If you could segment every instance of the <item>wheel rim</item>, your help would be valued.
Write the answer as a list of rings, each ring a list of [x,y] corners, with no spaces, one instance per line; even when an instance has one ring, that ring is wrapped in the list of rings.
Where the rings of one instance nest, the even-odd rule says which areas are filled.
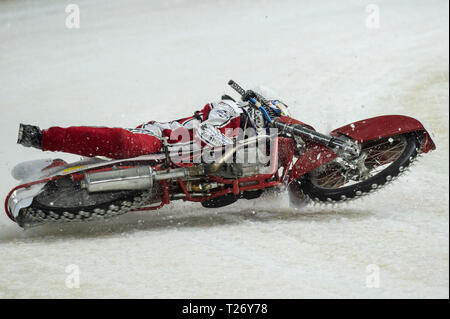
[[[379,174],[397,160],[405,150],[407,143],[406,136],[400,135],[393,137],[386,138],[375,142],[371,142],[363,146],[361,150],[362,157],[360,157],[360,161],[356,165],[358,170],[352,169],[342,163],[339,158],[323,166],[311,173],[311,180],[314,185],[321,188],[332,189],[336,189],[344,186],[350,186],[373,177]]]

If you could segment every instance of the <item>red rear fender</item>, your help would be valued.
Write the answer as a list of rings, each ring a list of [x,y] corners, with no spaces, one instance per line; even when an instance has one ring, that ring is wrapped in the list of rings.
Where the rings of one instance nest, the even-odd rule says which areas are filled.
[[[331,135],[337,136],[342,135],[346,135],[359,142],[364,142],[410,132],[421,131],[425,133],[425,141],[422,149],[425,153],[436,148],[434,143],[431,138],[429,133],[421,122],[411,117],[399,115],[386,115],[371,118],[355,122],[336,129],[331,132]]]

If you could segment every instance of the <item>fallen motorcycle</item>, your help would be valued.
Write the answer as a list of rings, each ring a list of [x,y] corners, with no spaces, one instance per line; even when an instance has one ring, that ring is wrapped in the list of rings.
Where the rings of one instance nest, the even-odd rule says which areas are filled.
[[[317,132],[311,126],[292,118],[276,114],[261,96],[253,95],[249,102],[255,110],[263,114],[268,133],[234,140],[233,144],[222,148],[213,162],[201,160],[206,150],[189,152],[182,160],[174,160],[174,156],[164,147],[164,152],[125,159],[112,159],[100,157],[88,158],[72,163],[57,159],[28,161],[17,165],[11,173],[21,184],[11,190],[5,199],[5,210],[8,217],[24,228],[48,222],[86,221],[120,215],[132,211],[147,211],[157,209],[175,200],[198,202],[204,207],[211,208],[229,205],[241,199],[251,200],[259,197],[265,190],[287,188],[292,203],[313,201],[327,203],[337,203],[358,198],[381,188],[401,174],[419,155],[435,149],[435,145],[430,135],[421,122],[413,118],[399,115],[386,115],[363,120],[335,129],[328,135]],[[266,161],[247,161],[252,149],[265,157]],[[228,84],[242,96],[248,92],[231,80]],[[236,162],[237,154],[244,154],[244,160]],[[261,152],[259,146],[266,146]]]

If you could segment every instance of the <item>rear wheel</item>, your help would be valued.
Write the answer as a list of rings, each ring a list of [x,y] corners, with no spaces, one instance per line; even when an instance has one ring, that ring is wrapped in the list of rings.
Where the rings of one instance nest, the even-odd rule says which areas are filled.
[[[108,192],[88,193],[86,189],[80,187],[80,183],[68,178],[57,179],[47,183],[41,193],[34,198],[32,203],[29,207],[22,209],[16,219],[19,225],[23,227],[30,226],[44,222],[61,222],[91,220],[97,218],[105,218],[120,215],[142,205],[148,198],[151,192],[137,191],[116,191]]]
[[[361,155],[355,163],[345,163],[342,159],[338,158],[333,161],[326,164],[307,174],[304,178],[295,182],[298,189],[315,201],[328,202],[332,202],[341,201],[358,197],[378,189],[400,174],[407,167],[408,167],[417,155],[417,150],[419,143],[415,134],[409,134],[399,135],[368,142],[363,144],[361,150]]]

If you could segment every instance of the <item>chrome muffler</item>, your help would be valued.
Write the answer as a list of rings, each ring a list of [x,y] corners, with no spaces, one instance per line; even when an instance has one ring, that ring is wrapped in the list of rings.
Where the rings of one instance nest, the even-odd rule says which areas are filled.
[[[83,189],[84,187],[89,192],[102,192],[107,191],[130,190],[135,190],[150,189],[153,185],[153,169],[149,166],[138,166],[133,168],[121,169],[117,169],[108,171],[91,173],[86,173],[82,185]]]

